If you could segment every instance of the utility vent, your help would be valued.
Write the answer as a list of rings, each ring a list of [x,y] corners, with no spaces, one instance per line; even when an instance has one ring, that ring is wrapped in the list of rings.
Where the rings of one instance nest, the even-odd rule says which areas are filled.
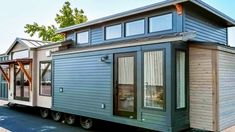
[[[51,56],[51,50],[47,50],[49,51],[46,51],[46,56],[49,57]]]

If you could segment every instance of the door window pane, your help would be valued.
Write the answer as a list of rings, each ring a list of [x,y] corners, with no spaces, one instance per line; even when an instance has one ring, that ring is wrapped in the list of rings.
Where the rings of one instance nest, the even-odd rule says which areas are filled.
[[[41,62],[40,65],[40,95],[50,96],[51,94],[51,62]]]
[[[123,111],[134,112],[134,57],[121,57],[123,58],[118,58],[118,109],[119,111]]]
[[[149,31],[150,33],[155,32],[167,30],[171,30],[172,28],[172,24],[173,26],[172,21],[172,14],[168,14],[166,15],[158,16],[149,18]]]
[[[106,37],[105,38],[106,40],[110,39],[121,38],[121,24],[117,25],[111,26],[105,28]]]
[[[89,32],[88,31],[84,31],[86,32],[77,33],[77,44],[87,44],[89,41]]]
[[[30,89],[29,80],[28,80],[26,75],[24,73],[24,77],[23,75],[24,81],[23,79],[24,83],[24,90],[23,94],[25,94],[23,96],[27,98],[29,98],[29,94],[30,90],[29,92]],[[30,73],[29,66],[30,65],[24,65],[24,69],[25,69],[27,73]]]
[[[176,77],[177,81],[176,85],[177,99],[177,109],[184,108],[186,107],[186,99],[185,82],[185,57],[186,59],[185,54],[185,52],[181,51],[177,51],[176,54]]]
[[[21,97],[21,87],[23,86],[22,79],[22,74],[23,74],[18,65],[15,65],[15,96],[17,97]]]
[[[18,65],[15,65],[15,72],[14,70],[15,74],[15,97],[20,100],[30,99],[29,98],[30,93],[30,89],[29,80],[27,78],[27,77],[23,72]],[[31,74],[29,69],[29,65],[28,64],[24,64],[24,69],[25,69],[27,73]]]
[[[163,51],[153,51],[149,52],[145,52],[144,55],[144,107],[150,108],[163,109],[164,107],[164,97],[163,72]]]
[[[145,33],[144,29],[145,31],[145,20],[143,19],[141,20],[139,20],[131,22],[125,24],[125,35],[127,36],[131,36],[136,35],[143,34]]]

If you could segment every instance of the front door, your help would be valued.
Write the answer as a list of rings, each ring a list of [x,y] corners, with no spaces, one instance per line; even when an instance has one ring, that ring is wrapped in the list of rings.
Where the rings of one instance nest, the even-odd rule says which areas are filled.
[[[15,65],[14,75],[15,79],[14,86],[14,98],[17,100],[29,101],[29,91],[30,93],[29,86],[29,82],[25,74],[21,71],[19,66],[17,65]],[[25,70],[28,72],[29,72],[29,65],[24,65]]]
[[[137,114],[136,107],[136,53],[127,53],[123,54],[116,54],[114,58],[115,58],[114,65],[114,114],[118,116],[121,116],[135,119]]]

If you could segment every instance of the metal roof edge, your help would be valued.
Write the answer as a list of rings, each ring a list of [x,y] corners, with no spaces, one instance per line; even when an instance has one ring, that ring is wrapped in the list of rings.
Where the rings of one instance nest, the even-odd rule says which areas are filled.
[[[28,46],[26,44],[19,40],[22,39],[17,37],[13,42],[6,52],[5,54],[8,55],[9,53],[12,49],[13,47],[14,49],[14,47],[17,43],[18,42],[26,46],[27,48]]]
[[[71,30],[75,30],[76,29],[93,25],[117,19],[140,13],[157,9],[181,3],[189,1],[201,7],[219,17],[227,21],[229,26],[235,26],[235,20],[232,18],[226,15],[220,11],[206,3],[200,0],[167,0],[165,1],[164,1],[138,8],[127,11],[126,11],[112,15],[101,18],[100,18],[83,23],[67,27],[63,28],[57,30],[56,33],[62,33],[67,32]]]
[[[190,1],[199,6],[203,8],[217,16],[220,17],[225,20],[229,22],[230,22],[231,26],[235,26],[235,20],[232,18],[223,13],[215,8],[204,2],[200,0],[190,0]]]
[[[57,30],[56,33],[61,33],[65,32],[79,28],[80,28],[96,24],[102,23],[104,22],[113,20],[125,17],[136,14],[140,13],[157,9],[173,5],[180,3],[186,2],[191,0],[166,0],[161,2],[160,2],[145,6],[137,8],[127,11],[126,11],[112,15],[111,15],[104,17],[93,20],[83,23],[67,27],[63,28]]]
[[[21,44],[22,44],[30,49],[36,48],[40,48],[41,47],[45,45],[34,47],[30,47],[21,40],[30,41],[32,41],[46,43],[50,43],[47,45],[52,45],[55,43],[48,41],[43,41],[30,39],[22,38],[17,37],[8,49],[5,53],[5,55],[8,55],[9,53],[12,49],[13,47],[14,49],[14,47],[17,43],[17,42]],[[57,43],[59,43],[58,41]]]

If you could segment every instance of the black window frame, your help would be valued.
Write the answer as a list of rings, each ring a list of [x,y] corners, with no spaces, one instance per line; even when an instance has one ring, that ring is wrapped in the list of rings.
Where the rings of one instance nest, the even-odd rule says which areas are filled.
[[[76,37],[75,35],[76,39],[76,45],[80,45],[79,46],[90,44],[90,30],[84,30],[82,31],[77,32],[75,33]],[[84,33],[87,32],[88,34],[88,38],[86,43],[78,43],[78,34]]]
[[[165,112],[166,110],[166,105],[167,101],[166,94],[167,90],[166,89],[166,49],[164,48],[158,48],[160,49],[144,50],[142,51],[141,56],[141,62],[142,68],[140,69],[142,69],[141,73],[143,77],[142,80],[142,86],[141,84],[142,88],[141,87],[142,96],[141,94],[142,109],[148,110],[155,111]],[[155,108],[145,107],[144,102],[144,84],[145,86],[144,79],[144,53],[147,52],[153,52],[155,51],[162,51],[163,53],[163,65],[162,63],[163,67],[163,90],[164,94],[163,92],[164,104],[163,109]]]
[[[52,61],[40,61],[39,64],[39,96],[52,97],[52,86],[53,88],[52,83]],[[51,91],[50,89],[51,93],[50,95],[45,95],[41,93],[41,64],[44,63],[50,63],[51,65]]]
[[[139,36],[147,34],[146,33],[146,19],[144,18],[138,18],[140,19],[135,19],[130,21],[124,22],[124,36],[125,38],[129,38]],[[127,24],[130,23],[140,21],[142,21],[142,19],[144,23],[143,26],[144,31],[143,29],[144,32],[140,34],[131,35],[127,36]]]
[[[160,14],[148,17],[147,20],[148,20],[148,24],[147,28],[148,30],[148,34],[160,33],[161,32],[166,32],[174,30],[174,16],[173,12],[167,12],[169,13]],[[172,21],[170,22],[172,22],[172,26],[171,29],[162,30],[158,31],[152,31],[151,33],[150,28],[150,19],[153,18],[162,16],[167,15],[168,15],[171,14],[172,18],[171,16]]]
[[[187,78],[188,70],[187,72],[188,67],[187,64],[188,60],[187,56],[188,54],[186,50],[180,49],[175,49],[175,109],[178,110],[186,110],[188,106],[188,95],[187,95],[188,93],[187,84],[188,86],[187,81],[188,81]],[[184,96],[185,100],[185,106],[181,108],[177,108],[177,54],[178,50],[180,52],[184,52],[185,54],[185,85],[184,83],[185,87],[185,98]]]
[[[113,40],[117,40],[123,37],[123,24],[121,23],[114,23],[116,24],[108,25],[104,26],[104,40],[107,41]],[[106,37],[107,33],[107,30],[105,30],[109,27],[117,26],[120,25],[121,27],[120,37],[107,39],[107,35]]]

